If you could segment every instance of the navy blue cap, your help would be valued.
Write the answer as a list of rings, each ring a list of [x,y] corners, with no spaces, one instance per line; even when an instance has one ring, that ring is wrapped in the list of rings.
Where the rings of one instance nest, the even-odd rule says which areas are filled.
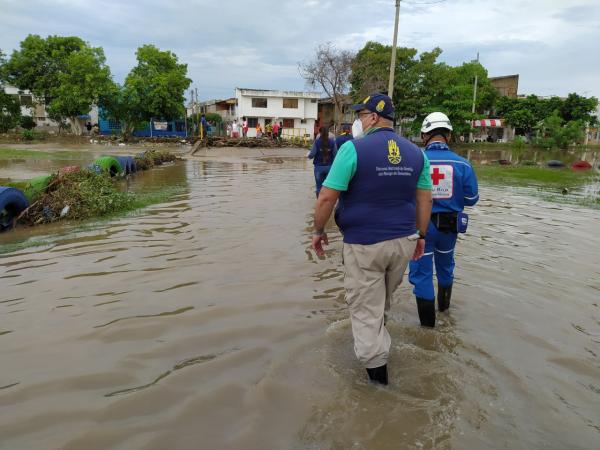
[[[394,120],[394,109],[392,101],[388,96],[384,94],[377,93],[369,96],[364,99],[361,103],[353,105],[352,108],[353,110],[358,111],[364,109],[377,113],[380,116],[390,120]]]

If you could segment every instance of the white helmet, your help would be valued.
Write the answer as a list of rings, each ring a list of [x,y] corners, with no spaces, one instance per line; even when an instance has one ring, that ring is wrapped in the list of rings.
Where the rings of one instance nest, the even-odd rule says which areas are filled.
[[[435,129],[440,128],[446,129],[452,131],[453,129],[450,121],[448,117],[444,113],[438,112],[433,112],[428,115],[424,120],[422,124],[421,131],[423,133],[427,133]]]

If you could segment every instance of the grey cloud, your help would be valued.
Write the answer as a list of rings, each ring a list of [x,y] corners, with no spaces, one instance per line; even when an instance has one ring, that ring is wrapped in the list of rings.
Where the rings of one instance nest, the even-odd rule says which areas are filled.
[[[8,54],[28,33],[78,35],[93,45],[103,47],[115,78],[121,82],[135,63],[135,50],[141,45],[148,43],[173,51],[188,68],[189,75],[201,92],[201,98],[231,96],[236,86],[282,89],[304,89],[304,82],[297,72],[297,62],[311,59],[316,46],[329,41],[344,49],[359,50],[368,39],[390,44],[393,35],[394,0],[347,0],[343,2],[308,0],[291,0],[275,3],[271,0],[247,2],[188,0],[173,2],[161,0],[141,0],[137,2],[102,0],[91,2],[80,0],[0,0],[0,47]],[[430,0],[402,1],[400,24],[400,45],[415,47],[422,51],[438,46],[445,50],[441,59],[455,65],[474,58],[477,50],[481,51],[483,61],[492,74],[522,73],[521,85],[532,90],[592,90],[597,96],[599,88],[591,85],[592,76],[600,72],[594,59],[595,49],[581,42],[599,42],[600,32],[588,26],[583,30],[575,24],[590,23],[596,1],[590,0],[586,7],[581,0],[566,9],[564,0],[529,0],[528,4],[539,5],[540,16],[523,18],[519,13],[522,0],[506,0],[497,6],[483,0],[454,0],[436,5],[419,4]],[[570,23],[569,33],[557,43],[547,42],[534,33],[548,16],[558,23]],[[565,67],[582,61],[575,73],[569,74]],[[489,22],[483,33],[475,25]],[[586,48],[585,55],[579,54],[582,47]],[[516,17],[525,22],[515,24]]]

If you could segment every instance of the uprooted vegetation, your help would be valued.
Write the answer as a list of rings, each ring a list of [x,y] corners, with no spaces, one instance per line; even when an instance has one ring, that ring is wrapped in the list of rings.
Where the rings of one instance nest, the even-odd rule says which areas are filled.
[[[17,219],[17,223],[23,225],[34,225],[53,222],[64,218],[72,220],[81,220],[110,215],[135,209],[141,204],[134,194],[120,191],[107,172],[98,173],[93,170],[84,170],[60,174],[54,174],[50,177],[44,190],[38,194],[28,208],[22,212]],[[134,158],[139,170],[146,170],[163,163],[175,161],[177,157],[167,152],[151,150],[139,155]]]

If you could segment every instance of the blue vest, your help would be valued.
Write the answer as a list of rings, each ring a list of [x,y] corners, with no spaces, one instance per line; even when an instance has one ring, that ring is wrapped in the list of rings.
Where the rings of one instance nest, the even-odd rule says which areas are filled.
[[[352,140],[353,138],[351,134],[345,134],[338,136],[336,139],[336,144],[338,149],[346,142]]]
[[[341,193],[335,215],[336,222],[344,237],[344,243],[369,245],[388,240],[408,236],[416,232],[416,196],[417,183],[424,166],[424,158],[421,150],[416,146],[397,134],[390,128],[379,128],[360,139],[353,140],[357,155],[357,170],[349,184],[347,191]]]

